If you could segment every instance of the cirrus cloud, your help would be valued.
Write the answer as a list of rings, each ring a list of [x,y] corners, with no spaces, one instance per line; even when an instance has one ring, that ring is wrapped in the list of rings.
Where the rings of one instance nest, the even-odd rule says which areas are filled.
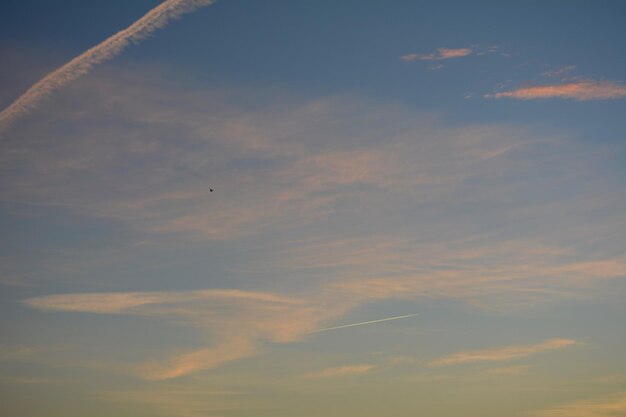
[[[507,346],[503,347],[490,348],[481,350],[465,351],[459,352],[430,362],[429,366],[443,366],[467,363],[489,361],[503,361],[530,356],[543,351],[560,349],[574,345],[579,343],[571,339],[550,339],[541,343],[532,345]]]
[[[553,99],[551,98],[570,99],[580,101],[596,100],[617,99],[622,98],[626,96],[626,86],[620,83],[608,81],[598,81],[582,80],[579,81],[561,84],[545,85],[526,87],[508,91],[485,95],[484,98],[492,98],[496,99],[507,98],[522,100]]]
[[[352,365],[335,367],[327,368],[318,372],[308,373],[305,377],[314,379],[329,378],[342,377],[362,375],[367,373],[375,367],[374,365],[370,364],[362,364],[358,365]]]
[[[617,417],[626,415],[626,393],[623,393],[615,395],[587,400],[578,401],[573,403],[567,404],[530,413],[531,416],[538,417]]]

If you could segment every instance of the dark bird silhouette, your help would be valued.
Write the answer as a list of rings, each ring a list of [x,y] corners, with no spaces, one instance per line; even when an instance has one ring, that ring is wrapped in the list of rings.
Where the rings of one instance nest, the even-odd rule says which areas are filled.
[[[210,191],[211,192],[213,192],[215,190],[211,188]]]

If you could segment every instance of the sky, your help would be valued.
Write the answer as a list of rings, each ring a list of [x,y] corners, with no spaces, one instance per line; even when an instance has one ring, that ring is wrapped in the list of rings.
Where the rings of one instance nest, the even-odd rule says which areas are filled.
[[[0,414],[13,417],[148,416],[181,417],[415,417],[626,417],[626,118],[626,54],[624,49],[626,5],[620,1],[435,2],[190,0],[78,1],[11,0],[0,3],[0,398]]]

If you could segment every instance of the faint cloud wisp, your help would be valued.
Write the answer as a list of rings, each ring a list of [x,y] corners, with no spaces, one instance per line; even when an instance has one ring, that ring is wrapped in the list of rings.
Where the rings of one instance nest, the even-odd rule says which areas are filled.
[[[503,361],[530,356],[540,352],[565,348],[577,344],[576,340],[566,339],[550,339],[538,344],[532,345],[509,346],[470,351],[463,351],[430,362],[429,366],[446,366],[466,363],[490,361]]]
[[[369,364],[361,364],[359,365],[352,365],[328,368],[317,372],[310,373],[305,375],[305,377],[313,379],[320,379],[342,377],[354,376],[366,374],[376,366]]]

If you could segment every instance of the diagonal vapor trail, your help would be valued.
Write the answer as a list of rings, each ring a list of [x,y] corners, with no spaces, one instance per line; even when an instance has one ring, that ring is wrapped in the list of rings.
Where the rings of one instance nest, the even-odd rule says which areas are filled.
[[[310,334],[339,329],[364,325],[383,322],[388,321],[395,320],[412,317],[419,315],[417,313],[415,314],[405,315],[369,321],[356,323],[337,326],[326,328],[320,329],[310,332]]]
[[[215,0],[167,0],[151,10],[127,28],[122,30],[76,57],[56,70],[47,75],[32,86],[22,95],[0,113],[0,135],[9,128],[16,119],[32,110],[48,95],[88,72],[96,65],[103,63],[119,54],[132,43],[137,43],[145,39],[157,30],[163,28],[173,19],[179,18],[184,14],[192,12],[201,7],[211,5]]]

